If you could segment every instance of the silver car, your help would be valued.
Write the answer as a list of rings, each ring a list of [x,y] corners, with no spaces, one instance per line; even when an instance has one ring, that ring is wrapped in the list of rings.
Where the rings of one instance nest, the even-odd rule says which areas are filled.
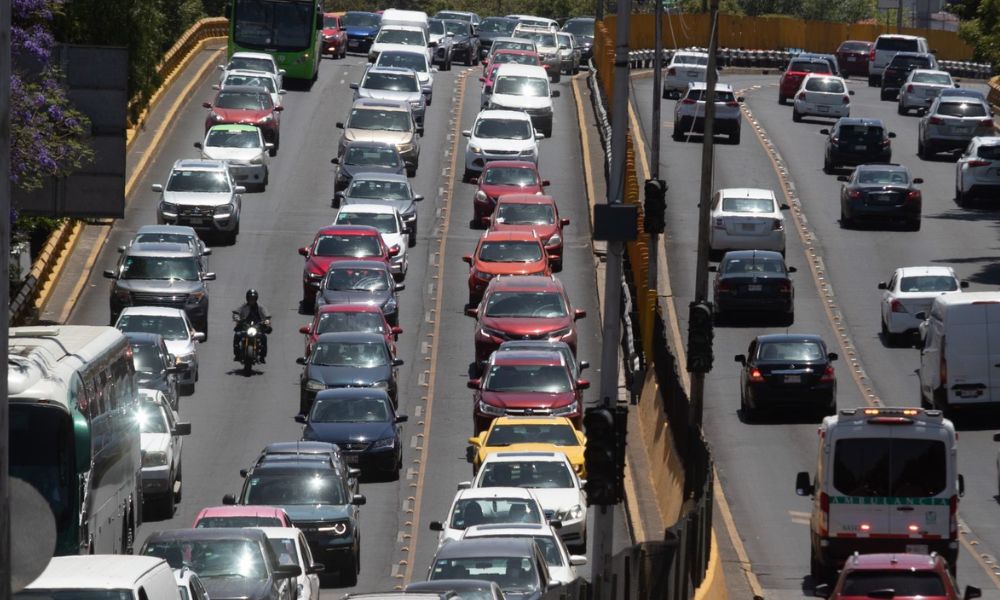
[[[422,132],[426,107],[425,97],[421,90],[419,79],[415,71],[411,69],[392,67],[375,67],[367,70],[360,83],[353,83],[349,85],[355,92],[354,99],[366,98],[371,99],[405,102],[410,105],[414,119],[418,127],[418,132]]]
[[[225,161],[211,160],[182,159],[175,162],[166,185],[153,184],[152,191],[162,194],[157,209],[158,224],[185,225],[222,234],[229,243],[235,243],[238,236],[243,192],[247,189],[237,184]]]
[[[942,90],[957,87],[949,73],[945,71],[926,69],[913,69],[902,84],[898,97],[898,105],[897,110],[898,114],[906,114],[913,109],[927,109]]]
[[[986,102],[973,98],[947,96],[936,98],[928,111],[919,121],[918,146],[918,157],[926,159],[935,154],[946,151],[964,150],[975,136],[993,136],[995,131],[992,110]]]
[[[232,174],[238,185],[248,186],[252,184],[258,190],[263,191],[269,182],[269,152],[275,145],[265,141],[260,128],[250,125],[238,124],[214,125],[207,132],[203,142],[195,142],[193,146],[201,151],[202,158],[206,159],[226,161]]]
[[[572,75],[579,73],[581,58],[581,49],[577,44],[575,36],[570,33],[562,32],[557,32],[556,34],[559,44],[559,52],[563,74]]]
[[[385,50],[380,53],[373,67],[392,67],[413,69],[417,74],[421,89],[426,98],[426,103],[429,107],[432,103],[433,93],[434,75],[439,69],[431,65],[425,53],[414,50]]]
[[[514,37],[529,39],[534,42],[542,64],[553,83],[559,82],[561,78],[562,61],[559,52],[559,42],[555,32],[545,29],[535,28],[518,25],[514,31]]]
[[[139,227],[127,246],[118,247],[119,254],[126,252],[127,248],[137,243],[151,242],[176,243],[187,244],[201,253],[203,266],[207,268],[207,256],[212,254],[212,250],[198,237],[197,233],[193,228],[186,226],[164,225],[147,225]]]
[[[391,206],[399,212],[408,235],[408,242],[411,247],[416,244],[418,216],[416,202],[423,201],[423,196],[414,194],[407,178],[402,175],[383,173],[357,173],[346,191],[335,193],[335,200],[342,206],[354,204],[379,204]]]

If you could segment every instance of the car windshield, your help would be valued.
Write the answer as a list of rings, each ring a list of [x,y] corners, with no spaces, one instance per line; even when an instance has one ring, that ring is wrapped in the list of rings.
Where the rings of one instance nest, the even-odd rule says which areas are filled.
[[[264,58],[242,57],[236,56],[231,59],[226,70],[241,70],[260,71],[270,73],[276,73],[274,64],[271,59]]]
[[[416,46],[424,46],[425,42],[423,34],[419,31],[392,29],[382,29],[376,39],[376,43],[391,44],[398,44]]]
[[[280,518],[252,515],[247,516],[214,516],[204,517],[197,522],[196,528],[240,528],[263,527],[280,527],[284,526]]]
[[[197,238],[196,235],[190,235],[182,233],[154,232],[156,233],[138,233],[133,240],[136,243],[152,242],[175,243],[185,244],[195,246]]]
[[[960,288],[958,282],[953,276],[939,275],[923,275],[921,276],[906,276],[901,279],[899,288],[901,292],[945,292],[956,291]]]
[[[491,391],[506,392],[563,393],[572,391],[572,385],[567,369],[560,365],[493,365],[488,373],[484,383],[484,389]]]
[[[514,225],[555,224],[555,214],[552,206],[547,204],[500,203],[497,208],[496,221],[499,223]]]
[[[876,169],[859,169],[857,176],[857,182],[863,184],[890,185],[908,185],[909,179],[907,172],[900,170]]]
[[[377,64],[381,67],[395,67],[412,69],[417,72],[427,73],[428,69],[425,55],[414,52],[382,52],[379,56]]]
[[[462,22],[454,20],[449,20],[444,23],[446,28],[448,32],[454,35],[462,35],[468,33],[468,25],[466,22]]]
[[[265,76],[258,76],[242,74],[231,74],[226,77],[222,87],[237,86],[246,86],[263,88],[269,93],[276,93],[274,81],[271,77]]]
[[[836,442],[833,469],[833,486],[845,496],[927,498],[941,495],[947,488],[948,470],[945,444],[941,440],[905,438],[855,438],[841,439]]]
[[[842,141],[849,143],[857,142],[860,143],[867,143],[880,142],[884,136],[884,131],[882,126],[846,124],[840,126],[836,131],[835,137],[840,137]]]
[[[213,106],[224,109],[249,110],[257,111],[272,109],[272,104],[269,95],[265,93],[221,91],[216,98]]]
[[[493,57],[491,63],[497,67],[501,64],[514,63],[512,64],[539,65],[539,61],[536,54],[526,54],[506,52],[500,52]],[[492,68],[490,75],[494,75],[496,68]]]
[[[121,278],[131,280],[168,280],[199,281],[199,267],[196,259],[192,257],[179,257],[175,258],[163,257],[128,256],[122,261]]]
[[[259,545],[253,541],[237,539],[183,539],[179,539],[147,542],[143,549],[143,555],[165,559],[172,569],[179,569],[186,566],[195,571],[201,579],[224,578],[234,578],[264,580],[268,578],[267,559]]]
[[[139,404],[136,414],[136,419],[139,425],[141,433],[160,434],[170,433],[170,427],[162,405],[152,402],[144,401]]]
[[[479,249],[478,260],[485,262],[500,262],[504,263],[519,262],[535,262],[543,259],[543,253],[540,244],[534,241],[528,242],[510,241],[506,242],[483,242]]]
[[[347,125],[349,129],[379,130],[403,132],[411,131],[411,121],[409,113],[403,110],[394,110],[390,111],[384,110],[360,108],[353,108]]]
[[[339,25],[337,16],[329,15],[323,15],[323,28],[328,29],[338,28]]]
[[[492,51],[495,52],[505,49],[522,50],[534,52],[536,51],[534,43],[530,41],[507,40],[503,41],[493,42]]]
[[[353,199],[363,198],[368,199],[391,200],[411,200],[412,196],[408,182],[404,180],[400,181],[396,181],[376,179],[355,179],[352,183],[346,195]]]
[[[483,464],[483,473],[479,480],[479,487],[485,488],[493,487],[552,488],[574,488],[574,479],[570,470],[563,461],[500,461]]]
[[[984,104],[977,103],[940,102],[935,113],[938,115],[961,117],[986,117],[988,113]]]
[[[460,499],[455,503],[450,522],[450,527],[454,529],[465,529],[473,525],[519,523],[533,523],[544,524],[543,517],[534,501],[521,498],[483,498],[479,499]]]
[[[567,424],[499,424],[493,426],[486,441],[485,445],[491,447],[500,447],[524,443],[552,444],[558,446],[579,446],[580,443],[572,426]]]
[[[708,57],[706,56],[694,54],[686,54],[680,53],[675,55],[672,61],[673,64],[694,65],[707,66],[708,62]]]
[[[546,47],[554,47],[558,45],[558,42],[555,33],[543,33],[539,32],[529,34],[527,37],[535,42],[537,46]]]
[[[868,52],[870,48],[870,44],[865,42],[843,42],[837,51],[844,52]]]
[[[353,147],[349,147],[346,152],[343,160],[343,164],[350,165],[362,165],[394,167],[398,167],[400,163],[397,152],[391,148]]]
[[[432,19],[428,21],[429,25],[429,33],[437,35],[444,35],[445,31],[444,24],[440,19]]]
[[[348,12],[340,18],[342,27],[379,27],[381,20],[379,16],[371,13],[352,12]]]
[[[339,225],[361,225],[373,227],[383,234],[395,234],[399,233],[396,216],[391,213],[364,213],[341,211],[338,215],[337,219],[335,223]]]
[[[222,130],[214,129],[209,132],[205,145],[212,147],[239,148],[261,148],[261,139],[258,130]]]
[[[347,398],[330,397],[316,399],[309,415],[309,421],[316,423],[374,422],[387,422],[389,418],[389,411],[384,398],[375,397],[369,398]]]
[[[824,354],[822,346],[815,342],[797,341],[793,342],[762,342],[758,351],[758,359],[766,361],[772,360],[777,361],[818,361],[824,359]]]
[[[327,235],[319,238],[315,243],[312,255],[319,256],[358,257],[358,258],[382,255],[382,249],[379,244],[377,236],[371,235]]]
[[[453,12],[444,11],[440,11],[435,14],[435,19],[445,19],[456,20],[460,21],[471,22],[472,16],[468,14],[457,13]]]
[[[277,558],[280,565],[292,565],[299,566],[299,561],[298,550],[294,539],[288,538],[267,538],[273,553]]]
[[[311,364],[319,366],[332,366],[367,368],[389,365],[389,353],[384,342],[348,342],[336,341],[334,342],[321,342],[316,345],[311,355]]]
[[[572,35],[568,33],[556,33],[556,35],[560,45],[564,45],[568,48],[572,48],[574,44]]]
[[[385,291],[390,289],[390,276],[387,270],[371,268],[350,268],[338,267],[330,270],[325,289],[333,291],[364,291],[368,292]]]
[[[492,185],[506,185],[526,187],[530,186],[534,187],[538,185],[538,181],[536,173],[533,169],[528,168],[508,167],[488,167],[485,172],[483,179],[484,183]]]
[[[538,77],[522,76],[508,76],[499,77],[494,84],[494,94],[503,94],[533,97],[545,97],[549,95],[548,83],[546,79]]]
[[[487,118],[478,119],[475,126],[474,136],[481,138],[489,138],[519,140],[524,140],[531,139],[533,133],[530,121],[521,119]]]
[[[1000,160],[1000,145],[981,145],[977,150],[977,156],[989,160]]]
[[[953,85],[950,75],[946,73],[939,73],[917,72],[912,76],[912,82],[919,83],[925,83],[939,85],[945,85],[949,86]]]
[[[904,56],[896,55],[890,63],[889,67],[905,70],[911,70],[915,68],[925,68],[931,66],[931,61],[928,57],[912,56]]]
[[[722,201],[722,210],[727,212],[744,213],[771,213],[775,211],[774,200],[766,198],[728,197],[724,197]]]
[[[726,261],[721,272],[727,274],[758,273],[762,273],[785,274],[785,268],[782,260],[778,258],[767,258],[758,256],[753,258],[731,258]]]
[[[133,356],[133,363],[136,371],[140,373],[153,374],[160,374],[167,366],[164,361],[159,349],[156,345],[145,343],[133,343],[131,345]]]
[[[225,172],[221,171],[193,170],[173,170],[166,186],[166,191],[175,192],[225,193],[231,191],[228,178]]]
[[[832,78],[827,78],[811,77],[806,82],[805,87],[806,91],[837,94],[841,94],[845,93],[845,88],[843,82],[838,79]]]
[[[499,557],[495,558],[483,557],[468,558],[438,559],[433,566],[430,579],[475,579],[493,581],[499,585],[505,594],[518,593],[529,593],[538,589],[540,583],[531,558]]]
[[[479,33],[503,33],[507,34],[511,33],[516,25],[516,21],[499,18],[487,18],[480,23],[478,29]]]
[[[371,312],[355,312],[342,312],[324,313],[320,315],[318,324],[316,328],[316,334],[332,332],[361,332],[384,333],[383,328],[384,318],[381,313]]]
[[[524,292],[497,292],[491,295],[486,303],[485,315],[489,317],[548,318],[565,317],[568,312],[562,295],[557,292]]]
[[[877,50],[881,50],[898,52],[905,51],[914,51],[918,49],[918,40],[910,38],[888,37],[881,37],[876,40],[875,46]]]
[[[369,72],[364,81],[362,87],[366,89],[405,92],[419,92],[419,85],[415,77],[411,75],[405,74],[373,72]]]
[[[320,472],[303,472],[293,474],[262,474],[249,477],[243,499],[245,504],[272,506],[291,505],[343,505],[347,503],[347,496],[343,486],[343,477],[334,471]]]
[[[849,571],[844,577],[843,584],[840,590],[840,595],[846,597],[927,597],[946,597],[946,588],[940,574],[931,571],[892,569],[883,571],[869,570],[857,570]],[[893,593],[883,595],[887,590]]]
[[[590,20],[569,20],[562,29],[578,36],[594,37],[594,21]]]
[[[125,313],[120,316],[116,325],[119,330],[125,332],[149,333],[160,334],[166,340],[187,340],[189,336],[188,327],[182,315],[173,316],[161,315],[138,315]]]

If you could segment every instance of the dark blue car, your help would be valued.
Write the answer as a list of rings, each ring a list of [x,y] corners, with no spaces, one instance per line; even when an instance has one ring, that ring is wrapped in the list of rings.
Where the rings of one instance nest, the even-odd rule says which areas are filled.
[[[349,11],[340,18],[342,28],[346,30],[347,38],[347,51],[353,53],[362,53],[367,54],[381,25],[381,16],[375,13],[360,11]]]

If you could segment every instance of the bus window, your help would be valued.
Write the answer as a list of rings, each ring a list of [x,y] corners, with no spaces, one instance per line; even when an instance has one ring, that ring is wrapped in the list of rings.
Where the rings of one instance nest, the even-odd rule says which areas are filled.
[[[10,475],[28,481],[47,500],[53,513],[58,531],[69,531],[74,525],[76,485],[72,418],[61,409],[43,405],[15,402],[10,403]]]

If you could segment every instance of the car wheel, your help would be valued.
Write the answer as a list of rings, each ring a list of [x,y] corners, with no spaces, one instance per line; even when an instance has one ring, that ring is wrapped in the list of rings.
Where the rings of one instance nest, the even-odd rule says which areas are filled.
[[[753,423],[755,419],[755,415],[747,400],[743,391],[741,389],[741,395],[740,400],[741,404],[741,408],[740,408],[742,420],[746,423]]]
[[[956,188],[955,193],[955,200],[956,204],[960,207],[966,207],[968,198],[966,194],[962,192],[960,188]]]
[[[919,158],[926,160],[928,157],[928,155],[923,142],[918,139],[918,145],[917,154]]]
[[[872,75],[871,74],[868,78],[868,86],[871,87],[875,87],[878,83],[877,77]]]
[[[897,114],[902,115],[906,115],[908,111],[905,107],[901,101],[897,106]]]
[[[408,177],[414,177],[416,174],[417,170],[417,166],[415,165],[409,166],[411,165],[407,165],[406,168],[406,172]]]
[[[464,62],[466,66],[473,66],[474,64],[473,56],[471,50],[467,52]]]
[[[797,122],[797,123],[802,121],[802,115],[795,109],[793,109],[792,118],[793,122]]]
[[[840,219],[840,227],[843,229],[849,229],[853,227],[853,220],[849,217],[847,215],[843,208],[841,208]]]
[[[784,96],[779,94],[778,99],[779,106],[780,105],[785,105],[786,103],[787,98]]]
[[[200,320],[199,320],[195,330],[204,333],[205,337],[206,342],[208,338],[208,329],[209,331],[208,318],[206,317]]]
[[[728,138],[730,143],[734,145],[738,145],[740,142],[740,138],[741,136],[739,131],[736,132],[732,134],[730,134]]]
[[[463,182],[467,182],[471,181],[474,176],[476,175],[475,172],[470,170],[466,168],[463,173],[462,180]]]
[[[672,134],[672,139],[675,141],[684,141],[685,137],[683,131],[679,128],[679,124],[675,122],[674,127]]]
[[[832,579],[833,575],[835,574],[831,568],[822,563],[816,556],[814,550],[811,550],[810,557],[810,574],[814,583],[822,583],[827,582]]]
[[[174,478],[170,478],[170,484],[166,493],[160,503],[161,518],[165,519],[169,519],[173,518],[176,504],[176,497],[174,493],[174,485],[173,487]]]
[[[553,75],[551,79],[552,84],[553,83],[559,83],[561,80],[561,73],[559,69],[557,69]]]
[[[182,478],[182,464],[178,464],[177,471],[175,478],[175,482],[182,484],[178,488],[178,492],[176,493],[175,498],[176,502],[181,502],[182,500],[183,489]]]
[[[353,556],[344,562],[339,573],[340,577],[339,585],[350,587],[357,585],[358,576],[359,562],[357,556]]]
[[[917,219],[912,220],[907,223],[907,228],[909,231],[916,232],[920,231],[921,227],[921,219],[917,218]]]
[[[827,174],[833,174],[835,170],[836,166],[832,161],[829,156],[825,156],[824,160],[823,171]]]

